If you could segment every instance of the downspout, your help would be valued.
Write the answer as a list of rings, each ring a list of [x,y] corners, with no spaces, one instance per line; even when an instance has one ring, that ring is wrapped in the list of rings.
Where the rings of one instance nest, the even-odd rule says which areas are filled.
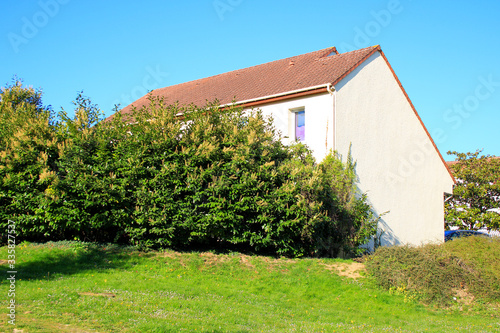
[[[336,112],[336,90],[334,86],[329,83],[327,85],[327,89],[330,94],[333,98],[333,118],[332,116],[333,122],[333,142],[332,146],[334,151],[336,151],[336,144],[337,140],[336,139],[337,131]]]

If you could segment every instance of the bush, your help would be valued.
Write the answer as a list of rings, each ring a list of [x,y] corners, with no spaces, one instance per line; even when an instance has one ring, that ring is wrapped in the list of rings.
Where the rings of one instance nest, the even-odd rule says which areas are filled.
[[[404,295],[408,298],[441,305],[449,305],[465,295],[469,295],[473,298],[488,301],[500,301],[500,268],[496,259],[500,253],[500,241],[481,237],[468,237],[451,241],[441,245],[431,244],[418,247],[403,246],[397,247],[379,247],[375,253],[367,258],[366,265],[368,271],[382,287]]]
[[[333,151],[321,164],[316,164],[309,149],[301,144],[284,147],[270,120],[265,118],[260,111],[244,111],[238,108],[220,109],[217,104],[209,104],[203,109],[166,105],[162,99],[151,98],[149,106],[125,115],[117,113],[109,120],[101,121],[99,109],[80,93],[76,101],[75,117],[71,119],[62,112],[57,123],[51,123],[48,117],[27,117],[17,133],[9,138],[0,158],[0,198],[3,211],[2,221],[15,220],[21,238],[34,241],[75,239],[89,241],[128,243],[147,248],[191,248],[195,246],[233,248],[292,256],[333,256],[357,253],[359,247],[374,234],[377,221],[373,216],[365,196],[356,194],[354,165],[349,156],[347,164],[343,164]],[[12,104],[3,102],[1,112],[12,109]]]

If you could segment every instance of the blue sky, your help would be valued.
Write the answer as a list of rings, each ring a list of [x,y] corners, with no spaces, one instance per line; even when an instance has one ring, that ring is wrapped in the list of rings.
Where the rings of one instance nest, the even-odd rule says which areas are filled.
[[[44,103],[58,111],[62,108],[72,113],[72,102],[81,90],[109,116],[115,103],[126,105],[151,89],[167,86],[334,46],[342,52],[379,44],[395,71],[445,159],[454,159],[446,154],[447,150],[472,151],[483,149],[485,154],[500,156],[500,2],[495,0],[484,1],[474,4],[470,1],[390,0],[355,1],[319,0],[303,1],[223,0],[183,1],[140,1],[48,0],[32,1],[4,0],[0,3],[0,85],[5,86],[16,74],[28,85],[44,90]]]

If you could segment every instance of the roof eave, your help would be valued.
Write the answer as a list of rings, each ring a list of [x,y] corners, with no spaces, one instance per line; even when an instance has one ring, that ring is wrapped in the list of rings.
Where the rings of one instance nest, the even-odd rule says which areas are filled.
[[[285,100],[294,98],[307,96],[330,92],[329,91],[330,87],[332,86],[331,83],[327,83],[319,85],[300,89],[267,96],[260,97],[252,99],[240,101],[236,101],[231,103],[224,104],[219,107],[224,108],[234,106],[238,106],[246,108],[251,107],[261,106],[267,104]]]

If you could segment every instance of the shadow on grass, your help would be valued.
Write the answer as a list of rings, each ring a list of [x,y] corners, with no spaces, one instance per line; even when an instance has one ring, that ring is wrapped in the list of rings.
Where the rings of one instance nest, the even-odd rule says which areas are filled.
[[[15,269],[10,269],[6,260],[0,260],[0,269],[6,280],[9,276],[8,270],[16,270],[16,279],[29,280],[49,280],[58,279],[62,274],[66,276],[88,272],[97,272],[107,270],[130,270],[138,264],[149,258],[157,256],[157,252],[143,252],[132,246],[127,246],[112,244],[89,243],[77,241],[58,241],[56,242],[19,244],[15,250],[16,258]],[[171,249],[183,253],[190,253],[209,252],[219,255],[239,253],[239,254],[267,256],[273,258],[278,258],[276,254],[271,251],[264,251],[255,252],[245,246],[222,244],[206,244],[181,248]],[[7,260],[7,247],[3,247],[1,251]]]
[[[31,244],[24,247],[19,245],[16,250],[16,256],[17,258],[15,267],[16,275],[16,279],[30,280],[49,280],[54,279],[62,275],[71,275],[89,271],[97,271],[113,269],[128,269],[138,264],[142,260],[155,255],[151,253],[140,252],[130,247],[126,247],[109,244],[101,244],[74,242],[50,242],[43,244]],[[8,275],[8,266],[2,266],[4,273]]]

